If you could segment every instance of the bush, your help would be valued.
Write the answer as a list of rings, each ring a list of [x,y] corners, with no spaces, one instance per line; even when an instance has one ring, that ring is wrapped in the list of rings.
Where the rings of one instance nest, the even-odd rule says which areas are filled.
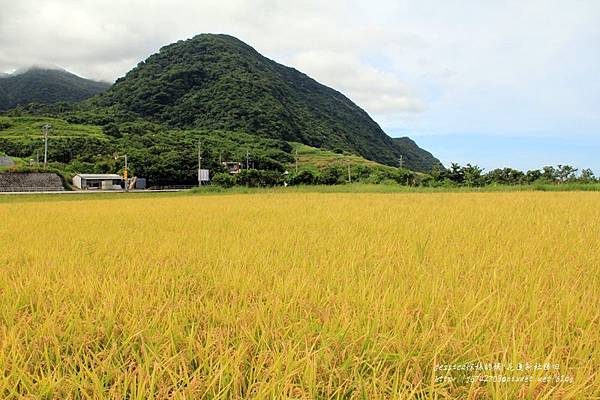
[[[377,184],[381,183],[385,180],[393,180],[395,184],[397,182],[396,181],[390,178],[388,173],[387,175],[384,171],[376,170],[371,173],[365,178],[361,179],[364,183],[373,184]]]
[[[295,174],[295,173],[290,176],[290,185],[310,185],[318,183],[319,179],[319,174],[311,170],[303,170]]]
[[[237,184],[246,186],[251,187],[261,187],[270,186],[283,185],[284,181],[284,177],[283,174],[277,171],[262,170],[250,169],[245,169],[240,172],[237,176]]]
[[[213,176],[212,181],[213,184],[220,186],[224,188],[229,188],[235,185],[236,183],[236,178],[228,173],[218,173]]]
[[[109,123],[109,124],[103,126],[102,129],[103,133],[107,135],[115,138],[119,138],[123,136],[122,135],[117,125],[113,123]]]
[[[344,170],[341,166],[331,165],[322,170],[318,183],[326,185],[333,185],[338,184],[345,183],[344,174]]]

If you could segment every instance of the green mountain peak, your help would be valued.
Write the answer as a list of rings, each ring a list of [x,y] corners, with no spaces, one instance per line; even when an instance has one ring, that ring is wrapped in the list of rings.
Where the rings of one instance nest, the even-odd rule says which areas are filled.
[[[406,167],[419,171],[427,171],[440,162],[412,142],[408,146],[389,137],[367,113],[341,93],[320,83],[295,69],[280,64],[263,56],[250,46],[232,36],[220,34],[200,34],[190,39],[181,41],[162,47],[159,52],[150,56],[121,78],[107,91],[91,100],[91,104],[135,115],[174,128],[197,128],[246,132],[264,137],[303,143],[315,147],[354,153],[378,162],[396,166],[401,155]]]

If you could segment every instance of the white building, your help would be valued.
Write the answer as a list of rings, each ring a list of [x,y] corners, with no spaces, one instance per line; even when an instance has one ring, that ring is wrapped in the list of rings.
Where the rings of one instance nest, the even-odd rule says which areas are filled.
[[[73,184],[76,188],[84,190],[94,189],[97,190],[121,190],[122,188],[121,184],[123,180],[121,176],[116,174],[79,174],[73,177]]]

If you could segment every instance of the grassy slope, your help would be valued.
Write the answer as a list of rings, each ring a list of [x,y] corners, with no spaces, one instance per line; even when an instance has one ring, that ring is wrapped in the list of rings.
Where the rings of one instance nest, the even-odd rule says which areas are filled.
[[[384,168],[391,168],[391,167],[363,158],[363,157],[348,153],[340,154],[334,152],[313,147],[300,143],[292,142],[293,154],[297,151],[299,168],[313,167],[320,168],[333,164],[345,164],[349,162],[354,165],[361,165],[376,166]]]
[[[43,125],[48,124],[52,125],[51,138],[92,137],[108,140],[108,136],[103,134],[100,126],[88,125],[72,124],[58,118],[33,116],[21,117],[4,117],[0,116],[0,127],[7,126],[3,129],[0,129],[0,137],[23,140],[43,140],[43,135],[41,131]]]

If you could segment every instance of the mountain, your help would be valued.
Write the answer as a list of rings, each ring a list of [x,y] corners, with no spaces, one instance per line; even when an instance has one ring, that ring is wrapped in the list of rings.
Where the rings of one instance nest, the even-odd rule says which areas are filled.
[[[87,102],[92,106],[136,116],[174,128],[196,128],[245,132],[265,137],[297,142],[338,152],[348,151],[385,164],[397,166],[400,155],[404,155],[406,167],[420,171],[427,171],[440,162],[411,142],[392,140],[367,113],[338,91],[323,85],[297,70],[277,63],[263,56],[251,47],[236,38],[226,35],[202,34],[188,40],[178,42],[162,48],[121,78],[108,90]]]
[[[18,71],[12,74],[0,76],[0,111],[29,103],[42,103],[46,104],[58,102],[74,102],[86,99],[102,92],[109,88],[111,84],[104,82],[98,82],[82,78],[67,71],[59,69],[50,69],[34,67],[23,71]]]
[[[392,138],[394,143],[402,154],[402,161],[405,166],[410,166],[412,170],[427,172],[431,171],[432,167],[436,165],[442,167],[442,163],[429,152],[419,147],[413,140],[408,137]]]

